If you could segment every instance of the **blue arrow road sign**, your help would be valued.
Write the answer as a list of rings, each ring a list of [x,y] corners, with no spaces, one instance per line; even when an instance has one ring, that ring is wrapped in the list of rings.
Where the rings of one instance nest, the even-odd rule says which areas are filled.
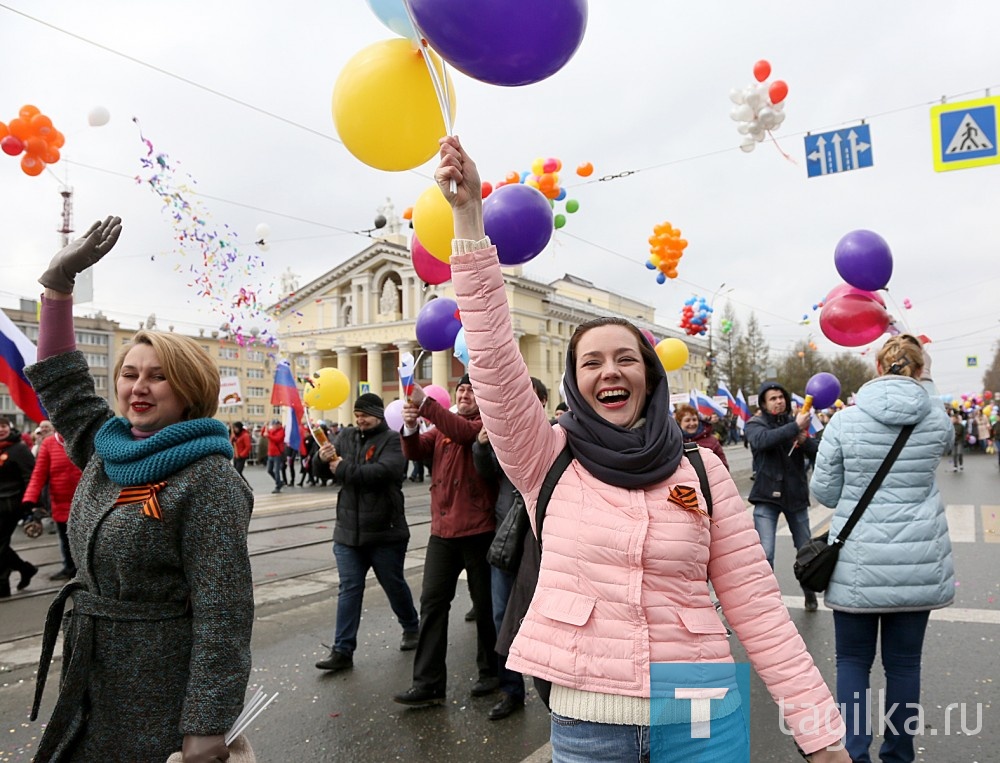
[[[872,149],[869,124],[861,124],[849,128],[805,137],[808,177],[812,177],[837,173],[873,166]]]

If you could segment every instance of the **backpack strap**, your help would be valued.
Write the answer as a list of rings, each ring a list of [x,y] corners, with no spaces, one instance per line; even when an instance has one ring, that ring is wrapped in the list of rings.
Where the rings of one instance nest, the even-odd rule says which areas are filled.
[[[699,446],[693,441],[691,442],[685,442],[683,446],[685,455],[698,474],[701,490],[706,502],[708,516],[711,517],[713,510],[713,502],[706,467],[699,451]]]
[[[564,472],[574,458],[568,444],[559,454],[549,469],[544,480],[537,500],[535,514],[536,536],[541,547],[542,528],[544,521],[547,506],[556,485]]]

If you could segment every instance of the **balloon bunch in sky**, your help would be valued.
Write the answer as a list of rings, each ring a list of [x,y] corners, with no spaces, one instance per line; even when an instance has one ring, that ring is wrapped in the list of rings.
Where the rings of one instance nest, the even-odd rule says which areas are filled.
[[[555,210],[557,202],[564,202],[562,209],[556,211],[553,221],[554,228],[559,229],[565,226],[568,214],[575,214],[580,208],[579,200],[567,198],[568,194],[566,188],[560,185],[560,174],[563,169],[563,162],[558,158],[551,157],[547,158],[537,158],[532,162],[530,171],[519,172],[514,171],[508,172],[504,178],[493,185],[487,182],[483,182],[483,199],[487,198],[493,191],[510,184],[523,184],[539,190]],[[577,167],[576,174],[583,178],[593,174],[593,166],[589,161]]]
[[[343,68],[334,87],[332,106],[334,123],[342,142],[355,157],[375,168],[392,171],[410,170],[429,160],[438,150],[438,138],[451,133],[455,115],[454,88],[445,63],[482,82],[508,86],[531,84],[547,78],[563,67],[579,47],[587,23],[587,0],[548,0],[544,4],[528,0],[367,0],[373,13],[400,38],[377,42],[356,53]]]
[[[836,344],[847,347],[856,347],[870,343],[889,330],[892,319],[886,309],[885,301],[878,291],[886,288],[892,274],[893,264],[892,254],[886,241],[876,233],[868,230],[854,230],[843,236],[836,246],[834,257],[836,269],[846,283],[837,286],[825,297],[820,315],[820,327],[825,336]]]
[[[692,297],[685,301],[681,312],[682,316],[679,325],[689,336],[702,335],[707,333],[713,309],[703,297]]]
[[[767,81],[771,73],[771,64],[764,59],[754,63],[753,72],[756,82],[748,85],[742,89],[732,88],[729,97],[734,104],[729,116],[738,123],[736,131],[745,136],[740,147],[746,153],[752,152],[758,143],[762,142],[766,134],[778,128],[785,119],[784,106],[788,90],[787,84],[781,80]]]
[[[659,284],[665,283],[666,278],[677,278],[677,266],[688,243],[685,239],[681,238],[681,230],[672,226],[670,222],[666,221],[653,227],[653,235],[647,239],[650,246],[650,256],[646,263],[646,267],[651,270],[659,270],[656,279]]]
[[[180,256],[192,255],[188,269],[191,279],[188,285],[196,289],[198,297],[225,320],[224,327],[240,346],[257,342],[273,347],[277,344],[276,337],[266,329],[259,329],[256,324],[269,322],[266,302],[257,283],[264,264],[260,256],[253,252],[246,254],[239,251],[236,233],[226,223],[220,230],[212,225],[209,214],[191,188],[197,183],[188,175],[182,175],[171,161],[168,154],[155,151],[152,143],[140,132],[140,138],[147,151],[141,158],[142,172],[136,176],[136,182],[148,186],[162,201],[164,213],[170,218]]]
[[[50,164],[58,162],[61,157],[59,149],[63,147],[65,139],[62,133],[53,126],[51,118],[32,105],[23,105],[19,111],[19,115],[6,124],[0,121],[0,150],[10,156],[22,156],[20,163],[22,171],[29,176],[38,176]]]

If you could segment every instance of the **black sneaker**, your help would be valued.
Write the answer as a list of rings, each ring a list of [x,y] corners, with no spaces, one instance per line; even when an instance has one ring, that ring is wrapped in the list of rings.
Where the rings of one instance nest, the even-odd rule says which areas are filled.
[[[465,614],[464,619],[467,622],[474,622],[477,618],[477,614],[476,609],[474,606]]]
[[[412,632],[403,632],[401,642],[399,647],[400,651],[411,651],[417,649],[419,638],[419,631],[414,631]]]
[[[326,659],[315,662],[315,667],[321,670],[332,672],[337,672],[343,670],[353,668],[353,656],[331,649],[330,655]]]
[[[443,704],[445,700],[444,690],[423,689],[416,687],[412,687],[401,693],[394,695],[393,700],[398,703],[412,707],[425,707]]]

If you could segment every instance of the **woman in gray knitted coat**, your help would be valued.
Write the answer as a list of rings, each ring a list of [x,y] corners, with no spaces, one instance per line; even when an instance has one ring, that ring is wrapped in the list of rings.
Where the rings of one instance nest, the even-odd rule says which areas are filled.
[[[253,596],[246,535],[254,496],[232,467],[227,427],[212,417],[218,404],[219,372],[211,358],[194,340],[179,335],[140,331],[122,351],[114,372],[120,418],[96,391],[83,355],[75,349],[71,309],[73,277],[111,250],[121,230],[119,218],[109,218],[58,253],[40,282],[45,286],[37,364],[25,370],[65,441],[67,454],[84,472],[72,504],[68,535],[79,572],[54,600],[47,617],[32,720],[37,716],[60,621],[65,635],[59,697],[37,749],[35,761],[135,761],[161,763],[180,748],[186,763],[207,763],[230,758],[223,737],[240,713],[249,676]],[[63,614],[69,597],[74,608]]]

